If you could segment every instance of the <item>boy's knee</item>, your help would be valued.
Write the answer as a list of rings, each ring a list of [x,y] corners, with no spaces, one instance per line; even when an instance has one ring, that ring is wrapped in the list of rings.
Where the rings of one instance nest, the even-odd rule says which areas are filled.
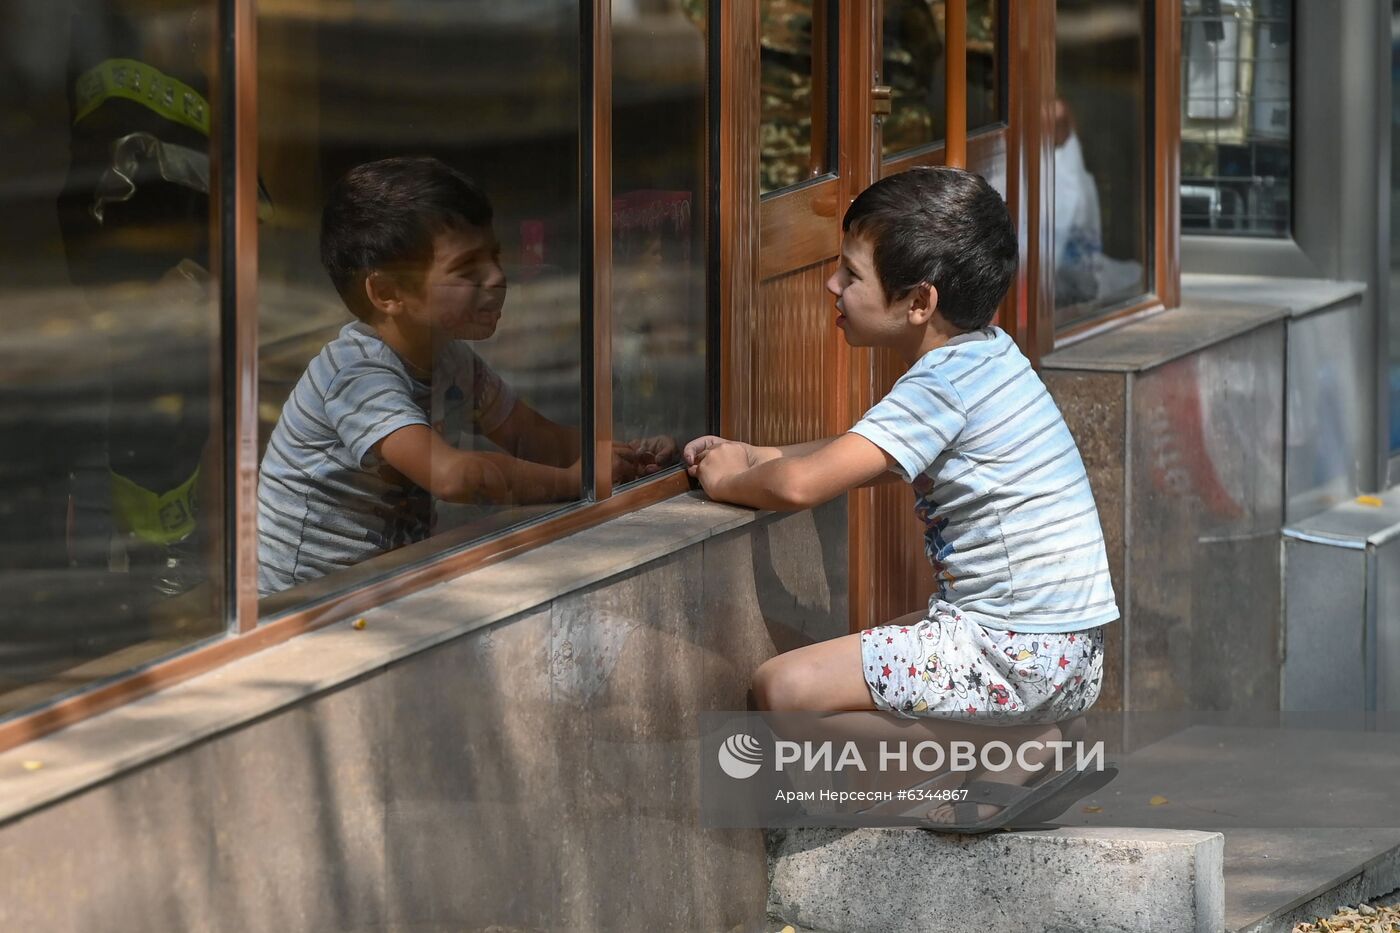
[[[782,654],[763,662],[754,674],[753,695],[759,709],[769,711],[792,711],[808,709],[801,671]]]

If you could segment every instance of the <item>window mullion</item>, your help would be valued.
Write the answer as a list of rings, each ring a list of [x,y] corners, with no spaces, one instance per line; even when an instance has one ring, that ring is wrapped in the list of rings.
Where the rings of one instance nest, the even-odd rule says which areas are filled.
[[[967,166],[967,102],[966,65],[967,0],[947,0],[945,10],[946,67],[945,98],[946,133],[945,165],[962,168]]]
[[[256,60],[257,9],[255,2],[226,2],[221,5],[220,26],[229,32],[222,44],[218,123],[223,133],[215,151],[221,177],[216,211],[220,262],[218,273],[224,339],[229,349],[224,355],[225,436],[231,442],[224,459],[228,480],[225,489],[224,513],[228,555],[232,631],[242,634],[256,629],[258,618],[258,539],[257,535],[258,433],[257,371],[258,363],[258,252],[257,209],[258,200]]]
[[[614,434],[612,352],[613,205],[612,176],[612,17],[610,0],[593,0],[592,65],[591,137],[592,227],[591,300],[593,455],[592,497],[599,501],[610,498],[613,487],[611,452]]]

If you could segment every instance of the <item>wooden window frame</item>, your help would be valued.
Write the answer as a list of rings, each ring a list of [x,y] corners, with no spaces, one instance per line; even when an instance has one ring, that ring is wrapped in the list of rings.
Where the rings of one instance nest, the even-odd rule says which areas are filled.
[[[0,720],[0,750],[8,749],[322,627],[689,490],[689,478],[680,467],[616,490],[610,472],[613,435],[612,386],[612,149],[611,0],[582,0],[580,44],[585,54],[584,125],[579,156],[583,221],[592,240],[585,239],[583,290],[592,303],[582,333],[584,385],[590,386],[592,403],[584,413],[584,468],[594,479],[583,500],[567,504],[539,519],[475,542],[456,542],[451,533],[436,540],[442,547],[407,566],[264,619],[260,618],[257,587],[258,369],[257,93],[256,0],[219,0],[220,58],[214,89],[219,104],[211,141],[213,206],[211,223],[219,246],[216,272],[219,276],[226,435],[224,501],[218,516],[225,526],[226,631],[156,660]],[[723,84],[723,68],[744,50],[717,41],[731,27],[720,0],[709,0],[706,71],[721,68],[720,83],[707,79],[706,93]],[[734,154],[721,138],[718,147],[708,141],[704,217],[728,216],[733,209],[718,198],[718,170]],[[715,283],[714,269],[729,245],[723,237],[708,236],[706,283]],[[707,348],[707,393],[721,387],[710,371],[717,360],[716,347]],[[706,297],[711,311],[730,300],[723,292]],[[719,402],[712,397],[706,407],[713,417]],[[709,326],[705,334],[723,334],[723,327]],[[707,121],[711,135],[723,131]]]
[[[977,165],[989,155],[1004,156],[1009,117],[1010,43],[1008,39],[1009,20],[1014,14],[1011,0],[992,0],[996,7],[998,47],[998,118],[988,123],[970,127],[967,120],[966,0],[962,0],[955,10],[951,4],[945,9],[950,17],[948,29],[951,44],[945,53],[945,64],[949,70],[945,78],[945,125],[951,128],[953,119],[963,128],[958,137],[964,140],[963,159],[956,150],[952,153],[954,161],[949,161],[948,139],[937,139],[888,155],[883,155],[883,140],[880,140],[880,178],[925,165]],[[877,53],[877,65],[883,64],[883,22],[879,22],[872,41]],[[959,31],[952,28],[951,17],[959,17],[962,27]],[[950,111],[954,100],[961,101],[959,113]],[[962,63],[959,74],[952,74],[955,60]],[[954,94],[954,83],[961,83],[961,94]],[[1000,137],[993,143],[989,137]]]
[[[1179,305],[1180,299],[1180,221],[1179,188],[1181,9],[1176,0],[1147,0],[1144,74],[1151,82],[1146,95],[1148,139],[1147,201],[1152,211],[1147,252],[1154,260],[1148,292],[1105,308],[1088,319],[1056,329],[1054,320],[1053,225],[1053,111],[1055,96],[1055,2],[1025,7],[1014,25],[1011,86],[1011,119],[1014,142],[1008,163],[1008,182],[1016,199],[1011,207],[1022,237],[1022,264],[1013,291],[1015,304],[1003,313],[1014,335],[1035,362],[1052,351]]]

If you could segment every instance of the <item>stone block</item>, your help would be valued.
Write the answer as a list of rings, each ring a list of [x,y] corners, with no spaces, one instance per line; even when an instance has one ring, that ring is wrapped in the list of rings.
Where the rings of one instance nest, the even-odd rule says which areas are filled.
[[[370,929],[384,924],[385,882],[384,811],[385,797],[383,737],[390,731],[384,713],[382,679],[370,677],[223,736],[196,751],[193,756],[206,759],[207,813],[214,834],[212,918],[240,931],[341,930]]]
[[[1131,378],[1128,574],[1128,708],[1143,710],[1212,709],[1278,709],[1280,607],[1279,542],[1283,504],[1283,327],[1271,324]],[[1233,655],[1219,647],[1225,640],[1251,646]]]
[[[1126,658],[1127,612],[1126,541],[1127,503],[1126,491],[1127,377],[1120,373],[1081,372],[1048,370],[1041,374],[1079,448],[1098,510],[1114,591],[1123,617],[1105,628],[1103,687],[1094,709],[1101,711],[1122,710],[1124,701]]]
[[[1093,930],[1097,933],[1216,933],[1224,926],[1223,837],[1218,833],[1158,830],[1059,830],[958,837],[919,830],[875,830],[804,829],[775,832],[770,837],[770,913],[804,927],[855,933],[897,930],[911,933],[982,929],[1053,933]]]
[[[847,499],[843,496],[818,508],[778,518],[753,530],[753,567],[760,608],[765,618],[772,624],[791,630],[800,641],[809,643],[849,634],[848,542]]]
[[[753,530],[712,538],[703,545],[703,617],[706,621],[698,633],[699,644],[706,650],[701,710],[746,710],[754,670],[777,652],[772,634],[762,614],[755,581]]]
[[[209,816],[214,812],[208,759],[184,755],[170,758],[8,824],[0,854],[0,878],[4,878],[0,898],[0,929],[44,931],[48,933],[95,933],[112,930],[178,930],[194,932],[220,929],[212,905],[214,848]]]
[[[387,911],[390,923],[407,927],[441,925],[457,929],[484,927],[535,928],[551,927],[558,889],[557,854],[549,834],[561,816],[557,790],[563,779],[556,746],[561,718],[549,705],[550,610],[546,608],[471,633],[392,666],[384,676],[385,711],[392,728],[385,741],[388,806],[386,811]]]

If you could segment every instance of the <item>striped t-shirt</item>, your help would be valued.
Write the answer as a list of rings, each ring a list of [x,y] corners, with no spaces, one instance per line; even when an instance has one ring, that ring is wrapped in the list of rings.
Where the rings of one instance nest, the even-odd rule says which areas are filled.
[[[506,420],[517,401],[511,389],[461,340],[448,341],[438,350],[429,382],[413,376],[398,355],[365,323],[350,322],[310,363],[284,405],[261,463],[258,493],[259,592],[265,596],[429,536],[432,505],[430,495],[395,471],[374,451],[377,443],[398,429],[412,425],[429,425],[455,447],[470,446],[470,435],[489,433]]]
[[[1079,451],[1053,399],[1013,340],[1000,328],[990,327],[957,337],[920,358],[851,430],[888,452],[914,489],[916,514],[925,527],[925,550],[935,572],[938,598],[953,604],[969,619],[988,628],[1026,632],[1074,632],[1119,618],[1097,511]]]

